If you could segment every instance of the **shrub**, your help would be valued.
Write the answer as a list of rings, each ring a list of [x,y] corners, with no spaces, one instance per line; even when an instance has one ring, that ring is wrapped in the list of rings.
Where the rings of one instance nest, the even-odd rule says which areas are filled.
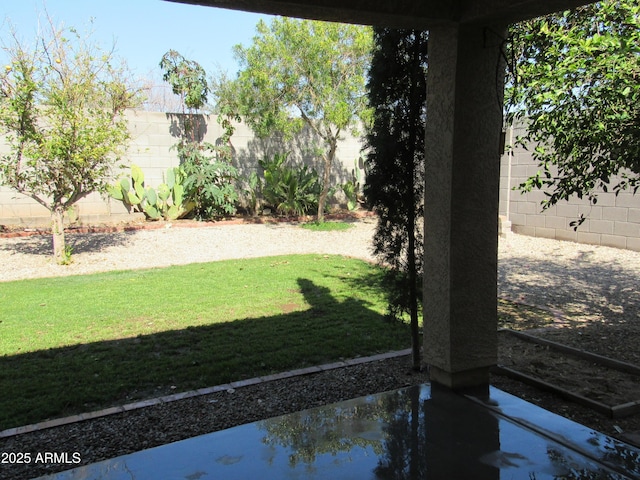
[[[184,142],[177,146],[179,156],[181,160],[181,166],[185,174],[184,186],[186,199],[194,204],[193,213],[198,220],[214,218],[235,213],[238,196],[233,183],[237,178],[237,170],[227,161],[225,156],[221,155],[216,156],[217,151],[216,147],[208,143],[199,144],[194,142]]]
[[[256,171],[252,171],[248,177],[242,177],[238,187],[242,194],[244,206],[249,214],[253,216],[258,216],[262,202],[262,180],[258,175]]]
[[[306,166],[300,167],[293,167],[285,164],[288,154],[276,154],[270,159],[264,159],[258,162],[264,170],[264,181],[262,187],[262,194],[266,203],[273,207],[279,213],[287,215],[304,215],[318,207],[319,198],[322,188],[317,171]]]
[[[365,162],[362,158],[354,160],[354,169],[352,169],[352,179],[339,186],[341,188],[347,199],[347,208],[351,211],[356,210],[361,203],[365,203],[362,197],[361,179],[362,175],[359,163]]]

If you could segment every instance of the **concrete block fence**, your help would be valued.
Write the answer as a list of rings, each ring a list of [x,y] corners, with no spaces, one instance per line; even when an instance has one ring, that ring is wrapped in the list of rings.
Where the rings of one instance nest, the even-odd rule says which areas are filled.
[[[126,112],[132,137],[124,160],[128,165],[135,164],[141,167],[145,175],[145,183],[150,186],[156,186],[163,181],[166,170],[179,164],[176,152],[172,147],[179,141],[179,127],[183,115],[166,113],[131,110]],[[242,123],[238,123],[231,141],[235,152],[234,164],[242,174],[247,175],[258,167],[258,161],[275,153],[291,152],[289,159],[295,163],[313,165],[321,141],[308,132],[304,132],[293,142],[285,142],[277,138],[263,140],[255,138],[250,128]],[[7,187],[0,186],[0,225],[24,225],[28,227],[46,226],[50,223],[49,211],[30,198],[22,195]],[[131,218],[122,203],[96,194],[92,194],[77,203],[74,211],[70,213],[68,221],[88,224],[125,221]],[[355,160],[360,156],[361,142],[346,134],[338,147],[336,160],[331,176],[334,183],[343,183],[350,179]],[[224,132],[215,116],[202,115],[200,138],[215,145]],[[0,136],[0,155],[8,153],[9,148]],[[127,169],[114,175],[126,173]]]
[[[500,214],[503,228],[522,234],[640,251],[640,196],[625,192],[618,195],[601,192],[596,206],[590,206],[587,200],[571,199],[542,212],[540,202],[546,197],[539,190],[524,194],[512,189],[537,172],[538,167],[529,151],[519,147],[501,157]],[[126,163],[139,165],[144,171],[147,185],[155,186],[162,182],[165,169],[178,165],[178,159],[173,147],[179,139],[180,114],[173,114],[132,110],[127,112],[132,137],[126,156]],[[279,138],[257,139],[246,125],[239,123],[231,140],[235,151],[234,163],[242,175],[247,176],[258,167],[258,160],[278,152],[291,151],[291,162],[312,165],[321,142],[307,131],[299,135],[294,142],[285,143]],[[0,225],[24,225],[30,227],[49,225],[48,211],[33,200],[6,187],[0,187]],[[120,202],[92,194],[78,203],[75,210],[70,215],[69,221],[88,224],[125,221],[130,218]],[[350,179],[355,160],[361,155],[362,141],[347,135],[339,144],[336,163],[332,172],[332,183],[342,183]],[[200,136],[202,140],[215,144],[223,132],[215,116],[202,116]],[[575,231],[569,224],[583,213],[588,219]],[[507,141],[524,133],[520,127],[506,133]],[[8,148],[0,136],[0,154],[8,152]]]
[[[546,197],[541,190],[523,194],[518,190],[512,190],[531,176],[535,175],[539,168],[530,151],[518,146],[512,153],[503,155],[501,161],[500,215],[511,224],[511,230],[521,234],[640,251],[640,195],[634,195],[630,192],[623,192],[617,196],[613,193],[599,191],[597,205],[591,206],[588,200],[575,198],[561,202],[545,211],[541,211],[541,203]],[[523,127],[516,127],[513,132],[507,131],[507,142],[524,134]],[[582,213],[587,219],[575,231],[570,223],[578,219]]]

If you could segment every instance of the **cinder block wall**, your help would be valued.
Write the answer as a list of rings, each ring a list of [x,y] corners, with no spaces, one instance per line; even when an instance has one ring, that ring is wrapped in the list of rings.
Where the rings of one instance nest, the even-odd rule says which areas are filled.
[[[175,126],[180,124],[181,115],[157,112],[133,111],[126,112],[132,137],[125,158],[126,163],[139,165],[144,172],[146,185],[155,186],[162,182],[167,169],[178,165],[177,153],[172,147],[179,141],[179,133]],[[234,163],[241,173],[247,175],[258,167],[257,161],[267,156],[288,151],[292,162],[314,165],[321,171],[317,157],[320,140],[307,132],[302,134],[295,143],[285,142],[278,138],[256,139],[248,126],[238,122],[231,140],[235,151]],[[34,200],[18,193],[8,187],[0,186],[0,225],[24,225],[32,227],[50,224],[49,212]],[[121,202],[94,193],[77,203],[75,211],[70,214],[69,222],[87,223],[117,222],[131,219]],[[333,184],[342,183],[350,179],[355,160],[360,155],[361,141],[346,134],[338,148],[336,161],[331,175]],[[215,116],[202,116],[201,140],[215,144],[224,132]],[[8,147],[0,136],[0,154],[10,152]],[[115,177],[128,171],[116,172]]]
[[[568,201],[564,201],[542,212],[541,203],[546,197],[542,191],[534,191],[525,194],[513,189],[540,170],[530,151],[517,146],[512,153],[503,155],[501,161],[500,214],[506,217],[511,223],[512,231],[522,234],[640,251],[640,195],[634,195],[630,192],[621,193],[617,196],[613,193],[599,192],[597,204],[592,207],[587,199],[572,198]],[[587,218],[576,231],[570,226],[571,222],[578,219],[582,213]],[[522,127],[514,129],[513,138],[524,134]],[[511,132],[507,131],[507,145]]]
[[[571,199],[542,212],[540,202],[546,197],[539,190],[524,194],[512,189],[537,172],[538,167],[530,152],[518,147],[512,153],[503,155],[501,161],[500,215],[510,221],[512,231],[527,235],[623,248],[640,251],[640,196],[626,192],[618,194],[600,192],[597,205],[591,207],[587,200]],[[125,159],[130,164],[137,164],[143,169],[147,185],[154,186],[162,182],[167,168],[178,165],[178,158],[172,147],[178,140],[178,134],[171,124],[180,121],[180,115],[140,111],[127,111],[132,138]],[[300,164],[319,165],[317,156],[320,140],[307,132],[300,135],[295,143],[285,143],[279,138],[257,139],[245,124],[235,124],[236,129],[231,141],[235,150],[234,164],[244,176],[258,168],[257,160],[278,152],[291,151],[290,161]],[[50,223],[48,211],[32,199],[5,187],[0,187],[0,225],[44,226]],[[79,202],[69,218],[69,222],[94,223],[125,221],[131,219],[122,203],[96,194],[92,194]],[[355,160],[360,156],[361,140],[347,135],[340,143],[331,177],[334,185],[350,180]],[[215,116],[204,116],[202,140],[215,144],[223,132]],[[582,213],[588,218],[575,232],[569,224],[578,218]],[[0,154],[8,153],[8,147],[0,137]],[[513,139],[525,132],[515,129]],[[511,136],[507,131],[507,144]]]

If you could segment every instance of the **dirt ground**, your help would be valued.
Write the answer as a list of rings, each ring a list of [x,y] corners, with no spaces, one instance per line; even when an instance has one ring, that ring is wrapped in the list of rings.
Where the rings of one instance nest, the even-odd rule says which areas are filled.
[[[492,376],[492,382],[495,386],[544,408],[576,421],[591,428],[633,444],[640,446],[640,408],[634,413],[614,418],[609,414],[565,398],[562,389],[611,407],[637,402],[640,407],[640,375],[608,367],[600,362],[581,358],[550,347],[522,340],[505,332],[499,332],[499,364],[558,387],[557,391],[536,386],[496,373]],[[639,354],[640,325],[631,322],[613,324],[602,321],[595,321],[578,324],[569,321],[565,323],[543,311],[503,301],[501,305],[501,323],[503,328],[513,328],[519,323],[519,330],[537,337],[640,367]]]

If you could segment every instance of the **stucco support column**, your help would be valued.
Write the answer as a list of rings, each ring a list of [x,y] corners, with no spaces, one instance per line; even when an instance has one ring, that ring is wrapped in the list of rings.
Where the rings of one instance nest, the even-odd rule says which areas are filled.
[[[424,357],[430,368],[432,381],[454,389],[489,386],[489,368],[497,361],[497,262],[500,138],[502,123],[503,78],[504,66],[500,52],[506,29],[502,28],[449,24],[430,29],[427,99],[424,271]]]

